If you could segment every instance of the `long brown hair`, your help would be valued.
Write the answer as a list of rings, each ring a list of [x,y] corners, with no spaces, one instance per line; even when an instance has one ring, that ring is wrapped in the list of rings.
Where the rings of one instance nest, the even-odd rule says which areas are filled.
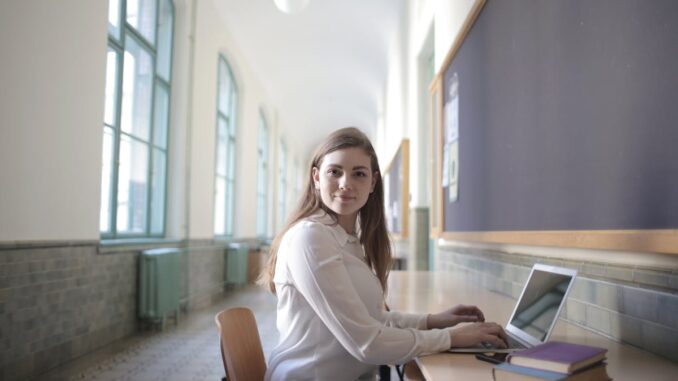
[[[337,215],[322,202],[319,191],[315,187],[312,175],[313,168],[320,168],[325,155],[338,150],[357,147],[362,148],[370,158],[372,174],[375,178],[375,186],[366,203],[358,212],[359,241],[365,252],[367,264],[371,267],[381,284],[383,291],[386,292],[388,275],[392,262],[392,249],[386,226],[384,210],[384,192],[383,183],[376,153],[368,137],[359,129],[352,127],[334,130],[316,150],[307,170],[306,186],[297,206],[283,230],[277,234],[271,245],[268,264],[260,275],[259,282],[275,293],[275,285],[273,281],[280,242],[287,231],[299,221],[314,214],[321,209],[337,221]]]

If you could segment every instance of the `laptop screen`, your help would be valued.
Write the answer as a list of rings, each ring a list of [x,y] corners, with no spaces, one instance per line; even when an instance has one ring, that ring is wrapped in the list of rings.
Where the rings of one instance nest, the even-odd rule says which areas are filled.
[[[522,330],[520,336],[532,343],[546,341],[555,323],[576,274],[576,270],[565,269],[549,266],[535,265],[512,316],[509,325]],[[525,333],[531,337],[525,337]]]

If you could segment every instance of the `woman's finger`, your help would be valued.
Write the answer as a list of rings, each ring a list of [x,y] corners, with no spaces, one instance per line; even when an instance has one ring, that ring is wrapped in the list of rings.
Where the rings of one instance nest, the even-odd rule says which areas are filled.
[[[487,332],[496,337],[500,340],[505,343],[505,346],[508,342],[508,338],[503,328],[499,325],[495,323],[485,323],[489,325],[487,325]]]
[[[478,317],[474,315],[460,315],[456,318],[458,318],[458,322],[478,322],[480,321]]]
[[[507,343],[499,337],[494,335],[486,335],[483,341],[488,342],[490,342],[494,347],[498,348],[503,349],[507,348]]]

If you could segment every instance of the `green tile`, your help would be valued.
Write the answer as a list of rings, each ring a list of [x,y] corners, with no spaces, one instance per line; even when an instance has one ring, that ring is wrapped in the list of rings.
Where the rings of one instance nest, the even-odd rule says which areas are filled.
[[[642,285],[659,286],[657,287],[669,288],[669,279],[670,273],[648,270],[639,269],[635,269],[633,272],[633,281]]]
[[[630,282],[633,280],[633,270],[630,268],[608,265],[605,275],[608,278]]]
[[[653,321],[657,321],[658,313],[658,304],[657,293],[652,291],[634,287],[622,286],[622,311],[623,313],[639,319]]]
[[[619,311],[623,309],[622,305],[623,301],[621,288],[616,285],[604,282],[593,282],[594,292],[594,298],[593,303],[601,307],[607,308],[615,311]]]
[[[586,307],[583,303],[570,299],[566,302],[567,310],[566,317],[570,320],[579,324],[585,325],[586,317]]]
[[[622,342],[634,345],[635,346],[642,347],[643,343],[642,320],[626,315],[622,315],[620,314],[618,319],[619,325],[618,331],[620,332],[619,338]]]
[[[673,329],[678,329],[678,295],[662,293],[657,294],[657,302],[658,306],[657,311],[657,323]],[[678,337],[675,338],[678,340]]]
[[[604,265],[589,263],[584,263],[582,266],[581,272],[586,275],[600,277],[605,276],[606,270],[606,266]]]
[[[586,318],[585,325],[597,331],[609,334],[610,324],[610,312],[592,305],[586,305]]]
[[[660,355],[670,359],[675,362],[678,362],[678,330],[668,328],[648,322],[642,323],[643,343],[642,347],[649,351]]]

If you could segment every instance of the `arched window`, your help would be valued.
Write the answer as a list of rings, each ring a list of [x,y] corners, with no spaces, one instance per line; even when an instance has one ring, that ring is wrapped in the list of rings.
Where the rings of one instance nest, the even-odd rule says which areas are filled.
[[[237,100],[237,89],[230,66],[224,57],[220,54],[218,66],[216,141],[215,190],[214,225],[214,232],[215,236],[233,237],[233,231],[235,162],[236,152],[236,122]]]
[[[285,221],[285,215],[286,211],[285,209],[286,203],[287,175],[286,171],[287,167],[287,153],[286,146],[283,140],[281,138],[279,148],[279,158],[278,163],[279,173],[278,196],[278,229],[282,229]]]
[[[267,122],[262,112],[260,110],[260,117],[258,143],[258,164],[257,171],[258,175],[257,186],[257,237],[267,237],[268,231],[268,215],[267,211],[268,207],[267,203],[268,199],[268,127]]]
[[[171,0],[109,0],[108,42],[103,143],[103,162],[100,219],[100,232],[103,238],[114,238],[164,236],[169,122],[174,14],[174,7]]]

